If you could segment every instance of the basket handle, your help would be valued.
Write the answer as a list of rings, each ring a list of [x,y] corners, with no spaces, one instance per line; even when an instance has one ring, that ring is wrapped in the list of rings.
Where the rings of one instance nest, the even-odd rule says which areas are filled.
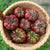
[[[3,19],[3,14],[1,10],[0,11],[0,33],[2,29],[1,26],[2,28],[2,24],[3,22],[2,23]]]
[[[1,10],[0,11],[0,20],[4,19],[3,18],[3,14]]]

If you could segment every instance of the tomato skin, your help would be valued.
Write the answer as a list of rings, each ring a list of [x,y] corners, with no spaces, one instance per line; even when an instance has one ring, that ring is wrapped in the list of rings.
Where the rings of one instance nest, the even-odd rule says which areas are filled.
[[[6,29],[10,30],[14,30],[18,25],[19,19],[18,21],[18,17],[17,19],[15,15],[9,15],[11,16],[6,16],[4,19],[4,25],[6,28]]]
[[[27,41],[31,44],[36,44],[36,41],[32,42],[34,41],[29,40]]]
[[[35,33],[35,32],[31,30],[31,32],[30,30],[27,34],[27,39],[28,43],[33,44],[37,43],[40,39],[40,35]]]
[[[11,32],[10,35],[12,42],[17,43],[26,43],[27,42],[26,39],[27,35],[26,35],[25,31],[20,28],[17,28]],[[17,32],[16,33],[16,31],[17,31]],[[20,33],[20,31],[21,31],[21,32]],[[22,37],[23,36],[25,37]],[[14,38],[15,38],[15,39],[14,40]],[[19,40],[19,38],[20,38],[20,39]]]
[[[14,11],[14,13],[16,16],[16,17],[20,18],[24,17],[24,12],[23,8],[19,7],[16,7]]]
[[[36,44],[40,39],[40,37],[38,37],[38,40],[34,41],[34,42],[30,40],[27,41],[31,44]]]
[[[28,9],[25,9],[25,13],[29,12],[30,10],[30,8],[26,8]]]
[[[25,18],[29,20],[30,21],[35,22],[36,20],[37,18],[38,20],[39,14],[37,10],[29,9],[27,10],[26,8]],[[28,12],[28,10],[29,10],[29,11]]]
[[[31,24],[29,20],[22,18],[24,19],[21,19],[20,23],[20,27],[25,30],[29,29],[31,26]]]
[[[33,30],[37,33],[41,35],[45,34],[46,29],[44,28],[46,28],[46,24],[47,24],[44,20],[40,19],[37,19],[34,24],[31,28]]]

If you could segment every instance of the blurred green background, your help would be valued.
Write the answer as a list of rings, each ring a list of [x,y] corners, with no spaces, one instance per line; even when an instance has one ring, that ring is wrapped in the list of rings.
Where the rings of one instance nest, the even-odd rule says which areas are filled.
[[[0,9],[3,12],[9,5],[13,4],[14,2],[22,1],[22,0],[0,0]],[[0,50],[16,50],[14,49],[8,45],[4,41],[3,38],[2,39],[1,32],[0,32]],[[47,41],[45,44],[41,46],[40,48],[37,48],[36,50],[50,50],[50,35]],[[40,4],[38,4],[41,5],[47,12],[50,15],[50,3],[47,3],[47,2],[45,3],[44,1],[43,3]],[[24,1],[24,0],[23,0]],[[48,9],[49,9],[49,10]]]

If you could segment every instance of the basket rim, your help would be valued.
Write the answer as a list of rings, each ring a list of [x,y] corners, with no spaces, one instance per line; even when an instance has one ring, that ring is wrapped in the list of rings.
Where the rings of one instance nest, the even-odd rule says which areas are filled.
[[[34,47],[33,46],[28,48],[28,47],[20,47],[15,45],[14,43],[11,42],[11,41],[6,38],[5,34],[4,34],[3,26],[2,26],[2,21],[1,21],[1,26],[2,28],[1,28],[1,35],[3,37],[3,39],[6,42],[6,44],[8,44],[10,47],[13,47],[14,49],[19,49],[19,50],[22,49],[22,50],[27,50],[27,49],[35,49],[38,48],[43,45],[47,40],[49,36],[49,30],[50,30],[50,28],[49,28],[49,23],[47,28],[47,32],[48,34],[45,35],[45,37],[42,42],[40,42],[36,44],[36,43]],[[30,2],[30,1],[19,1],[19,2],[16,2],[8,7],[7,9],[2,13],[5,14],[11,7],[14,6],[15,4],[19,4],[19,3],[30,3],[30,4],[33,4],[40,8],[47,15],[47,18],[49,22],[49,17],[48,14],[46,12],[43,8],[41,8],[41,6],[38,5],[39,5],[33,2]],[[26,44],[22,44],[22,45],[26,45]],[[19,44],[18,44],[19,45]],[[20,44],[21,45],[21,44]],[[28,45],[29,45],[29,44]]]

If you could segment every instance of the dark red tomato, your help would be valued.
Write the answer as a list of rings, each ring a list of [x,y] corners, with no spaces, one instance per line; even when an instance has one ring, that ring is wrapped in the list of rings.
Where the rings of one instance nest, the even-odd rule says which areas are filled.
[[[26,9],[25,18],[28,19],[29,21],[35,22],[37,18],[39,17],[38,11],[37,10],[30,10],[28,9],[28,10]],[[29,10],[29,11],[28,11]]]
[[[32,28],[31,29],[35,31],[35,32],[41,34],[39,35],[43,35],[45,33],[46,29],[46,25],[47,25],[45,21],[41,19],[37,19],[34,24]]]
[[[17,28],[11,32],[10,35],[12,41],[16,43],[25,43],[26,41],[26,35],[25,31],[20,28]]]
[[[21,19],[20,23],[20,27],[25,30],[29,29],[31,25],[31,24],[28,20],[23,18],[24,19]]]
[[[24,12],[23,8],[19,7],[17,7],[16,9],[15,7],[14,14],[19,18],[24,17]]]
[[[6,16],[4,20],[4,25],[6,28],[6,29],[10,30],[14,30],[18,25],[18,17],[17,19],[15,15],[9,15],[11,16]]]

